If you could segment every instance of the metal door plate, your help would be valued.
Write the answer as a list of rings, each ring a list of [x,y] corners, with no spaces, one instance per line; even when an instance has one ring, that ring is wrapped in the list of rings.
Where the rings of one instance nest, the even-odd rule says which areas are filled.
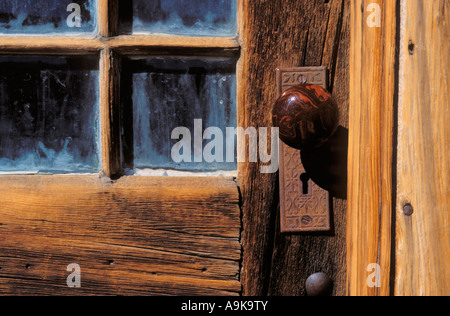
[[[288,146],[279,139],[280,186],[281,233],[288,233],[311,232],[322,232],[331,230],[330,209],[330,197],[329,192],[321,188],[311,180],[308,181],[308,193],[304,195],[303,181],[302,183],[301,176],[306,173],[301,160],[300,151]],[[306,83],[320,85],[327,89],[327,67],[300,67],[298,68],[277,69],[277,92],[278,98],[287,89],[300,83]]]

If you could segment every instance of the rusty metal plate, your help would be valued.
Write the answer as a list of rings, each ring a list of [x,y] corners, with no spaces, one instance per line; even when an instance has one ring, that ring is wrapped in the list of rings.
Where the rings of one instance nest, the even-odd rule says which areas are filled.
[[[307,175],[301,160],[300,151],[285,144],[280,140],[279,152],[280,172],[280,199],[281,221],[281,233],[288,233],[311,232],[322,232],[331,230],[330,207],[330,197],[329,192],[321,188],[310,179]],[[298,67],[300,68],[277,69],[277,90],[278,98],[287,89],[300,83],[306,83],[320,85],[327,90],[327,71],[326,67]]]

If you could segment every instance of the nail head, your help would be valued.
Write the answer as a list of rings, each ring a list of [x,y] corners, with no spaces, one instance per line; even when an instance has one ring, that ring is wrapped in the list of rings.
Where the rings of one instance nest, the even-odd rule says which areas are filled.
[[[332,294],[333,286],[333,282],[329,276],[324,273],[318,273],[312,275],[307,279],[306,284],[306,289],[307,295],[312,297],[316,296],[329,296]]]
[[[412,216],[414,212],[414,209],[411,204],[406,204],[403,208],[404,214],[407,216]]]

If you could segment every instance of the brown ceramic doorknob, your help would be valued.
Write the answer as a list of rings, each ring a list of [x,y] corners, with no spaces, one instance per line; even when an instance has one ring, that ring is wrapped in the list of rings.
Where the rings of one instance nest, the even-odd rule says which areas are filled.
[[[280,138],[283,142],[292,147],[300,150],[312,147],[318,147],[325,143],[336,131],[338,127],[339,110],[336,102],[329,92],[320,86],[308,84],[300,84],[285,91],[277,101],[273,109],[273,123],[275,127],[279,127]]]
[[[309,178],[323,189],[327,190],[335,197],[345,199],[347,194],[347,166],[348,144],[348,130],[339,125],[339,109],[337,103],[329,92],[319,85],[305,84],[300,84],[286,90],[277,101],[273,108],[273,125],[279,128],[280,139],[287,145],[301,151],[301,160]]]

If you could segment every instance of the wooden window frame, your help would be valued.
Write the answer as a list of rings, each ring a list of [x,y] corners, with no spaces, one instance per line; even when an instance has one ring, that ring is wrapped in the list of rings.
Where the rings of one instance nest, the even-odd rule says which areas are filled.
[[[238,295],[242,293],[240,266],[242,255],[240,194],[235,176],[218,177],[193,173],[189,177],[127,176],[122,174],[120,139],[121,135],[119,83],[121,56],[141,55],[154,56],[218,56],[239,58],[236,68],[237,87],[238,127],[243,123],[243,86],[242,17],[244,1],[238,0],[238,37],[199,37],[138,35],[118,35],[118,0],[98,0],[98,34],[81,36],[60,35],[54,36],[0,36],[0,54],[72,55],[99,54],[99,108],[101,124],[101,170],[100,174],[0,175],[0,202],[3,206],[0,239],[1,248],[12,253],[4,263],[2,271],[9,274],[10,282],[0,283],[0,293],[15,293],[28,286],[20,277],[21,269],[18,263],[30,253],[41,260],[30,272],[35,282],[31,292],[40,294],[71,293],[69,288],[43,286],[47,283],[42,277],[50,266],[59,268],[72,258],[74,249],[64,246],[69,242],[78,242],[79,260],[92,260],[84,250],[92,248],[101,256],[113,260],[118,255],[123,261],[117,269],[105,272],[115,282],[123,281],[123,286],[111,288],[114,293],[142,294],[144,288],[147,294]],[[104,282],[95,276],[102,267],[95,260],[86,265],[84,274],[91,276],[91,282]],[[103,287],[87,286],[79,290],[86,294],[103,294]],[[141,265],[136,269],[136,260],[127,256],[127,251],[132,251],[150,265]],[[180,262],[166,267],[159,266],[160,257],[170,257],[169,262]],[[238,163],[238,177],[245,165]],[[16,255],[25,247],[25,254]],[[51,253],[59,253],[56,259]]]
[[[101,128],[101,172],[104,176],[114,179],[119,178],[122,174],[120,139],[121,119],[119,113],[120,98],[119,89],[121,56],[139,55],[148,56],[156,55],[161,56],[208,56],[239,57],[241,50],[241,42],[239,36],[233,37],[208,37],[157,35],[120,35],[118,31],[119,25],[118,0],[97,0],[97,34],[93,35],[70,36],[71,34],[50,36],[41,35],[35,36],[10,35],[6,36],[0,36],[0,54],[15,54],[80,55],[92,53],[99,53],[99,82],[99,97]],[[242,34],[242,25],[241,21],[243,1],[238,0],[238,34]],[[238,87],[237,95],[241,94],[240,88],[241,75],[241,63],[238,62],[236,72]],[[238,111],[241,103],[237,100]],[[237,121],[238,127],[241,122]],[[242,116],[238,114],[238,118]]]

